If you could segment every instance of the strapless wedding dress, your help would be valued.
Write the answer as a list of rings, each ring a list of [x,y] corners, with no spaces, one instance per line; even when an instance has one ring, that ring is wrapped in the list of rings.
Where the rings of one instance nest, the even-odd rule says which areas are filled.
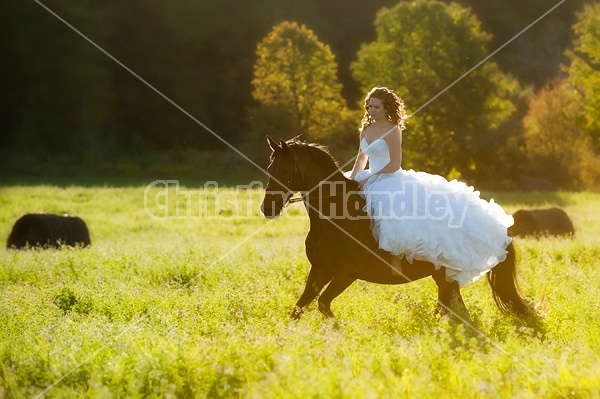
[[[354,180],[369,178],[363,188],[363,194],[366,200],[365,210],[371,218],[372,233],[382,249],[407,259],[411,264],[414,259],[432,262],[438,268],[445,267],[448,281],[457,281],[461,287],[478,278],[505,259],[511,238],[507,234],[507,228],[513,224],[513,218],[492,200],[488,202],[480,197],[478,191],[457,180],[448,181],[441,176],[410,170],[400,170],[391,174],[373,175],[390,162],[388,143],[381,138],[369,143],[363,138],[360,143],[362,151],[369,156],[369,168],[358,173]]]

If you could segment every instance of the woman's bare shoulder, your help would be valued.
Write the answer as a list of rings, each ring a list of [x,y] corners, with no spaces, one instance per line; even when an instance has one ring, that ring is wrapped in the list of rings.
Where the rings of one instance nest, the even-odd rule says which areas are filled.
[[[358,130],[360,130],[360,134],[363,135],[366,133],[371,132],[373,130],[373,126],[372,125],[368,125],[363,127],[362,127]]]
[[[386,138],[389,138],[394,139],[397,137],[401,137],[401,131],[397,125],[393,125],[391,123],[390,125],[383,134]]]
[[[368,126],[362,127],[360,130],[360,134],[359,138],[362,140],[364,138],[368,140],[374,135],[374,128],[370,125]]]

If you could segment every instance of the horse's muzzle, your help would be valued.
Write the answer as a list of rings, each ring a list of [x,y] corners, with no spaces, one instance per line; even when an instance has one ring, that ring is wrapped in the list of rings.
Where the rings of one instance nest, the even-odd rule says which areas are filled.
[[[283,208],[283,204],[280,205],[276,202],[268,200],[268,196],[266,196],[261,205],[260,209],[262,214],[268,219],[275,219],[279,217]]]

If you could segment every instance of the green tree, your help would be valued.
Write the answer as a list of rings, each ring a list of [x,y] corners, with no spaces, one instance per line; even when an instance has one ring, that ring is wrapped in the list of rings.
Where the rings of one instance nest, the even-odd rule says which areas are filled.
[[[406,102],[408,109],[414,111],[487,56],[486,44],[490,38],[481,28],[479,22],[470,10],[453,3],[447,4],[437,1],[418,0],[413,2],[402,2],[390,9],[383,9],[378,13],[375,23],[378,39],[361,47],[357,60],[352,66],[354,76],[365,92],[374,86],[387,86],[393,88]],[[404,141],[405,166],[423,169],[447,175],[457,169],[464,178],[481,181],[490,177],[484,175],[482,165],[490,162],[489,148],[500,149],[510,134],[494,135],[498,142],[490,143],[490,132],[497,131],[515,110],[517,98],[520,88],[517,81],[501,71],[495,63],[489,61],[482,65],[410,119]],[[501,176],[491,176],[492,180]]]
[[[575,92],[570,84],[564,78],[549,83],[532,98],[528,112],[524,119],[524,136],[527,156],[530,164],[530,169],[533,173],[550,181],[557,187],[572,188],[595,185],[600,175],[600,159],[595,155],[591,141],[591,137],[581,128],[584,123],[585,115]]]
[[[567,52],[570,59],[570,65],[565,68],[570,78],[571,82],[577,90],[581,106],[585,112],[585,123],[583,127],[592,137],[595,148],[600,150],[600,3],[585,5],[582,12],[578,14],[578,20],[573,29],[576,36],[573,49]]]
[[[320,42],[314,32],[303,25],[287,21],[278,25],[257,45],[257,59],[254,69],[253,90],[252,95],[258,106],[250,109],[249,114],[253,132],[263,135],[267,133],[283,136],[298,134],[309,140],[332,140],[348,128],[349,112],[341,95],[341,85],[337,79],[337,65],[333,54],[328,46]]]

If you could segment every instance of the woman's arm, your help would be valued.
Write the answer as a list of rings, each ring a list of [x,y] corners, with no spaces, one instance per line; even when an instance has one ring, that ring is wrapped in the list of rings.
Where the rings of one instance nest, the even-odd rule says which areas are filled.
[[[359,144],[359,149],[350,177],[353,180],[358,173],[365,169],[368,158],[368,156],[362,152]]]
[[[355,176],[360,172],[365,169],[367,163],[368,157],[367,155],[362,152],[361,147],[361,143],[363,136],[363,132],[361,129],[359,136],[359,147],[358,152],[352,171],[350,175],[350,179],[354,180]]]

